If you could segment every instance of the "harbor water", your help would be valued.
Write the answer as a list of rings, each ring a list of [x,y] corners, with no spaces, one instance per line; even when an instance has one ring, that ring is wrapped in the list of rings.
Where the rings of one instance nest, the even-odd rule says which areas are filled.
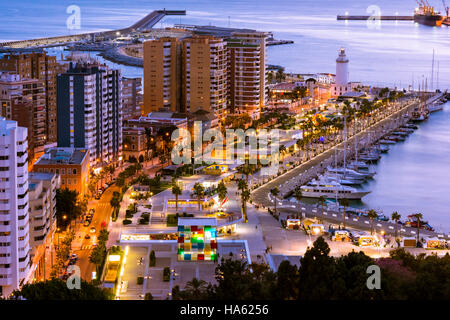
[[[165,8],[187,10],[187,16],[167,16],[154,27],[168,27],[178,23],[187,24],[215,25],[224,27],[249,28],[265,31],[271,31],[277,39],[293,40],[294,44],[273,46],[268,49],[267,63],[285,66],[287,71],[296,72],[335,72],[335,60],[337,51],[341,46],[345,47],[350,60],[350,79],[376,85],[384,85],[406,87],[414,81],[415,87],[426,77],[431,87],[431,65],[433,48],[435,52],[435,73],[433,87],[437,86],[437,65],[439,60],[439,87],[450,88],[450,28],[444,26],[440,28],[423,26],[410,21],[399,22],[385,21],[337,21],[336,15],[347,13],[351,15],[378,13],[382,15],[412,15],[416,5],[415,1],[387,0],[336,1],[332,0],[282,0],[278,1],[264,0],[238,0],[218,1],[208,0],[164,1],[160,0],[150,1],[100,0],[96,1],[84,0],[75,1],[33,0],[20,1],[2,1],[0,5],[0,17],[2,24],[0,31],[0,40],[17,40],[115,29],[131,25],[151,11]],[[80,8],[80,29],[68,29],[66,23],[70,15],[66,11],[73,3]],[[135,76],[142,73],[131,67],[123,67],[123,74],[127,76]],[[443,10],[441,1],[433,0],[429,2],[439,11]]]
[[[375,209],[390,217],[392,212],[398,211],[405,220],[409,214],[422,213],[425,219],[434,227],[437,232],[450,232],[450,108],[450,102],[446,102],[443,110],[432,113],[427,121],[418,124],[418,128],[414,133],[410,134],[404,142],[398,142],[394,145],[390,145],[389,153],[384,154],[373,168],[377,173],[374,178],[361,186],[366,190],[372,190],[370,194],[363,198],[361,203],[351,204],[355,206]]]
[[[374,85],[406,87],[412,83],[417,90],[419,83],[427,78],[428,88],[450,89],[450,28],[444,26],[440,28],[423,26],[410,21],[401,22],[389,21],[336,21],[336,15],[346,13],[353,15],[378,13],[382,15],[412,15],[416,1],[366,0],[357,1],[311,0],[280,0],[234,0],[222,1],[202,0],[168,1],[83,0],[76,1],[30,0],[0,2],[0,17],[2,24],[0,31],[0,40],[17,40],[114,29],[129,26],[152,11],[165,8],[187,10],[187,16],[166,16],[156,27],[168,27],[178,23],[222,26],[226,27],[247,28],[273,32],[275,39],[294,40],[294,44],[268,47],[267,63],[284,66],[288,72],[312,73],[319,72],[334,73],[336,53],[340,47],[345,47],[350,60],[350,80]],[[394,211],[400,212],[404,218],[411,213],[421,212],[433,227],[438,231],[450,232],[450,108],[448,102],[443,111],[436,112],[403,142],[392,145],[388,154],[384,154],[376,166],[377,176],[362,188],[373,191],[358,205],[369,208],[380,209],[388,216]],[[69,15],[66,11],[71,4],[79,5],[81,12],[81,29],[69,30],[65,24]],[[142,68],[123,66],[107,62],[110,66],[121,67],[123,76],[132,77],[142,76]],[[437,11],[443,11],[441,1],[431,0]],[[59,48],[53,48],[49,52],[59,55],[68,53]],[[434,76],[431,80],[433,48],[435,52]]]

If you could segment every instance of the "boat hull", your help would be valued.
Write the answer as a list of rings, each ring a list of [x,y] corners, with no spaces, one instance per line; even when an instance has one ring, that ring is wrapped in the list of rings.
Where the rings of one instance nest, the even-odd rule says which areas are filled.
[[[308,198],[319,198],[322,196],[329,199],[335,199],[336,197],[336,193],[334,192],[328,192],[312,191],[308,191],[302,190],[302,196]],[[360,200],[365,196],[371,192],[369,191],[365,191],[367,192],[360,191],[362,192],[342,193],[338,192],[337,197],[338,199],[342,199],[345,198],[351,200]]]
[[[414,21],[418,23],[423,25],[435,27],[434,26],[440,27],[442,25],[443,17],[439,15],[433,15],[419,14],[415,14],[414,17]]]

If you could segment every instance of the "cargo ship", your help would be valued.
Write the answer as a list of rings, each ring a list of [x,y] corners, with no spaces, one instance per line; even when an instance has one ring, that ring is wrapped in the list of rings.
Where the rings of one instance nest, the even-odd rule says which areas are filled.
[[[441,26],[444,19],[444,18],[439,12],[435,12],[433,7],[424,2],[423,0],[416,1],[419,5],[419,7],[415,9],[414,16],[414,21],[420,24],[430,26],[435,26],[439,27]]]

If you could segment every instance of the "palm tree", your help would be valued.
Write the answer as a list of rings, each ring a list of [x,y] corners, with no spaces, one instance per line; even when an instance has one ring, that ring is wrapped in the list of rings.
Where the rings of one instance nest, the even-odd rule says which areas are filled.
[[[323,196],[320,196],[318,200],[321,206],[322,216],[324,215],[324,205],[326,200],[325,196],[321,195]]]
[[[340,205],[344,206],[343,207],[343,226],[345,229],[345,221],[346,213],[346,209],[349,205],[349,200],[347,198],[343,198],[338,200]]]
[[[218,195],[220,204],[224,201],[227,195],[227,189],[224,182],[222,181],[218,184],[217,191]]]
[[[185,288],[186,293],[188,294],[190,299],[201,299],[201,298],[207,287],[207,285],[206,281],[197,279],[198,278],[193,278],[192,280],[187,282]]]
[[[246,181],[248,186],[248,182],[249,176],[252,172],[252,169],[248,163],[246,163],[242,168],[242,172],[246,177]]]
[[[111,182],[113,173],[115,172],[115,169],[113,165],[112,164],[105,167],[105,172],[108,174],[109,182]]]
[[[183,194],[182,193],[182,191],[181,187],[175,184],[172,188],[172,194],[176,195],[175,196],[176,202],[176,213],[178,210],[178,199],[179,195]]]
[[[395,238],[397,241],[398,233],[398,222],[401,218],[401,215],[397,212],[396,211],[392,213],[391,218],[394,221],[395,225]]]
[[[202,184],[198,182],[194,184],[194,192],[197,197],[198,203],[198,208],[200,212],[200,210],[201,199],[204,195],[205,190]]]
[[[248,190],[248,186],[245,180],[241,179],[240,179],[238,183],[238,188],[241,192],[241,199],[243,215],[244,219],[244,223],[248,222],[248,220],[246,212],[246,204],[247,202],[250,198],[250,191]]]
[[[298,189],[295,189],[294,197],[298,202],[299,210],[299,214],[300,212],[299,216],[302,216],[301,207],[301,200],[303,197],[302,192],[300,188],[296,188]]]
[[[370,218],[371,226],[371,235],[373,235],[374,227],[374,221],[378,216],[377,212],[373,209],[371,209],[370,211],[369,209],[368,216],[369,220]]]
[[[417,245],[419,244],[419,240],[420,236],[419,236],[421,221],[423,219],[423,215],[421,213],[417,213],[412,215],[416,220],[417,226],[417,241],[416,239]]]
[[[271,188],[270,192],[274,198],[274,205],[275,203],[274,210],[276,216],[277,213],[277,200],[276,196],[277,197],[279,193],[279,189],[276,187],[272,189]]]

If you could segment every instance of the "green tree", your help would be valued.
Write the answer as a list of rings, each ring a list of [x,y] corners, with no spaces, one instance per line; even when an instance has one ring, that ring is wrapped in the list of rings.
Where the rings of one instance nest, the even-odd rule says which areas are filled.
[[[343,287],[343,283],[336,274],[336,267],[334,258],[329,256],[330,249],[323,237],[318,237],[311,248],[306,251],[304,255],[300,260],[299,277],[299,300],[312,300],[331,299],[334,295],[336,290],[339,290],[339,286]]]
[[[198,208],[200,212],[201,200],[204,195],[205,190],[202,184],[198,182],[194,184],[194,193],[197,197],[198,203]]]
[[[217,191],[220,204],[221,203],[224,201],[227,196],[227,188],[224,182],[222,181],[218,184]]]
[[[303,197],[303,196],[302,192],[300,188],[296,188],[294,194],[294,198],[298,201],[299,213],[299,217],[303,216],[302,215],[301,206],[302,208],[301,201]]]
[[[394,230],[395,234],[395,238],[397,241],[398,235],[398,222],[400,221],[401,217],[401,215],[396,211],[392,213],[391,218],[392,220],[395,224]]]
[[[247,203],[250,199],[250,195],[251,195],[247,184],[245,180],[241,179],[240,179],[238,183],[238,188],[240,191],[241,201],[244,223],[248,223],[247,208]]]
[[[82,209],[78,203],[78,192],[74,190],[69,190],[67,187],[62,189],[57,189],[56,194],[56,209],[57,225],[60,227],[65,229],[70,223],[71,221],[75,219],[82,214]]]
[[[347,198],[343,198],[338,200],[340,205],[344,206],[343,207],[343,226],[345,229],[345,221],[346,213],[346,209],[349,205],[349,200]]]
[[[373,235],[374,231],[374,222],[375,220],[378,216],[377,212],[373,209],[370,209],[368,213],[368,217],[370,221],[371,231],[371,235]]]
[[[206,291],[207,287],[207,283],[203,280],[200,280],[196,278],[191,279],[193,280],[187,282],[185,288],[185,290],[189,297],[193,300],[200,300],[204,298],[205,296]]]
[[[424,216],[420,213],[416,213],[412,215],[416,220],[416,225],[417,223],[416,230],[417,230],[416,233],[417,245],[419,245],[420,239],[420,230],[421,224],[423,217]]]
[[[176,212],[178,212],[178,198],[182,193],[181,187],[175,184],[172,188],[172,194],[175,195],[176,207]]]
[[[80,290],[72,290],[68,288],[66,281],[54,278],[54,279],[24,285],[21,289],[13,292],[13,296],[16,300],[20,297],[30,300],[40,301],[57,300],[109,300],[113,298],[113,295],[109,292],[85,281],[81,280]]]
[[[324,205],[326,200],[325,195],[324,197],[323,195],[319,197],[318,200],[321,206],[321,212],[323,216],[324,214]]]

